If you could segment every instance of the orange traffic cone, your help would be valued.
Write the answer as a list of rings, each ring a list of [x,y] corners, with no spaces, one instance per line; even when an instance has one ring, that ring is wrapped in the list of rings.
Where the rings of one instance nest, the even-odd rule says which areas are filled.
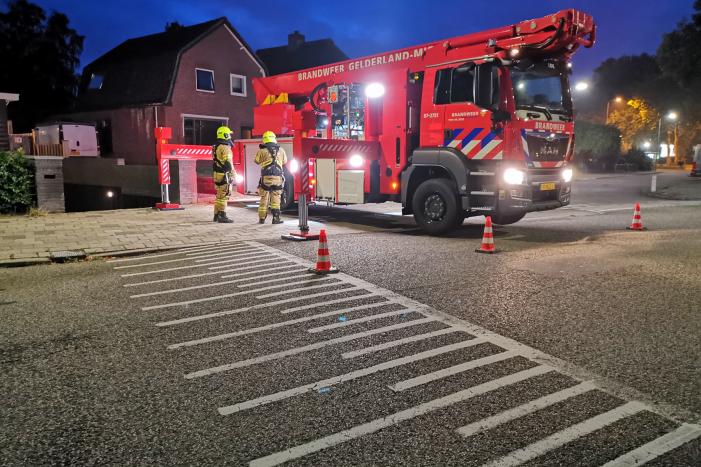
[[[475,250],[476,252],[481,253],[485,253],[492,254],[498,252],[495,248],[493,236],[492,223],[491,216],[486,216],[485,226],[483,236],[482,242],[480,248]]]
[[[330,254],[327,243],[326,231],[322,229],[319,235],[319,242],[316,265],[314,268],[310,268],[309,272],[320,274],[330,274],[340,272],[337,268],[331,266]]]
[[[640,204],[636,203],[635,205],[633,217],[630,227],[627,227],[628,230],[640,231],[647,230],[647,229],[643,227],[641,219],[641,211]]]

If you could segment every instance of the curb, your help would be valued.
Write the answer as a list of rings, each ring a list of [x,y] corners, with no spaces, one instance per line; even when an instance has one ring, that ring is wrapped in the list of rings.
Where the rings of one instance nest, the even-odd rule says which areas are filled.
[[[0,260],[0,268],[6,268],[21,267],[47,264],[51,264],[51,260],[48,258],[40,258],[37,257],[33,258],[26,258],[14,259]]]

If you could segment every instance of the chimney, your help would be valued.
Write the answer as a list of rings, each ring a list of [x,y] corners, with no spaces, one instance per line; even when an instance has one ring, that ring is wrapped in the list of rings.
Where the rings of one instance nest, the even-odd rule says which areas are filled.
[[[296,50],[301,45],[305,42],[305,36],[297,31],[296,29],[293,33],[288,35],[288,49],[292,50]]]

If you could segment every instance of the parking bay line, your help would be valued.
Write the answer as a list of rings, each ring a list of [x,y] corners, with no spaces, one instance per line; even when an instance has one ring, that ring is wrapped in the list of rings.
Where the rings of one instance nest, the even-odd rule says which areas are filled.
[[[530,414],[592,390],[596,390],[596,386],[591,382],[583,382],[579,384],[547,395],[489,417],[477,421],[461,427],[457,428],[456,432],[465,437],[469,437],[481,432],[492,429],[503,424]]]
[[[435,337],[457,332],[464,332],[452,326],[431,332],[408,337],[368,347],[365,347],[357,350],[344,353],[341,355],[343,359],[349,359],[399,346],[408,343],[429,339]]]
[[[163,264],[193,260],[196,262],[204,262],[209,260],[207,259],[202,260],[197,258],[210,258],[224,255],[228,255],[231,253],[238,253],[230,256],[225,257],[230,258],[257,254],[262,255],[266,253],[262,250],[254,249],[247,250],[241,254],[241,250],[237,249],[232,251],[226,250],[215,253],[208,253],[203,255],[158,261],[148,263],[130,264],[132,265],[117,266],[112,269],[118,270]]]
[[[195,299],[185,301],[154,305],[140,308],[144,311],[188,305],[212,301],[259,292],[259,291],[266,290],[292,285],[298,285],[318,280],[328,280],[328,278],[323,276],[317,276],[304,280],[304,281],[292,282],[286,284],[266,287],[257,290],[249,291],[244,291],[225,294]],[[297,288],[287,291],[274,293],[256,297],[257,299],[272,296],[276,296],[280,294],[303,291],[322,287],[335,285],[338,282],[333,282],[325,284],[303,288]]]
[[[159,327],[176,325],[199,320],[231,315],[255,309],[265,308],[271,306],[302,300],[310,298],[315,298],[337,293],[337,291],[333,290],[324,292],[302,296],[294,297],[286,299],[258,304],[238,309],[228,310],[202,315],[198,315],[164,322],[156,323]],[[363,293],[348,298],[348,299],[367,298],[373,294],[364,290]],[[362,290],[361,286],[344,289],[344,291],[351,291]],[[310,307],[308,304],[304,307]]]
[[[361,437],[400,423],[455,404],[500,388],[514,384],[555,370],[547,365],[541,365],[536,367],[513,374],[444,396],[395,413],[313,441],[251,461],[249,465],[253,467],[266,467],[278,465]]]
[[[239,368],[242,368],[307,352],[342,343],[392,331],[427,323],[433,321],[433,318],[422,318],[374,329],[343,336],[336,338],[319,342],[253,358],[189,373],[185,375],[185,379],[192,379]]]
[[[312,308],[345,302],[348,301],[354,301],[358,297],[363,299],[368,298],[371,296],[383,299],[383,304],[398,303],[390,299],[387,299],[383,296],[368,292],[369,293],[356,296],[346,297],[338,299],[324,301],[317,304],[304,305],[283,310],[280,311],[281,314],[287,314]],[[359,287],[354,287],[355,289]]]
[[[428,358],[469,347],[485,342],[482,338],[476,338],[436,348],[415,354],[388,361],[372,366],[322,380],[246,401],[228,406],[222,407],[218,409],[221,415],[227,415],[259,406],[296,396],[315,389],[334,385],[359,378],[382,371],[422,360]],[[425,321],[430,318],[424,318]]]
[[[287,326],[331,316],[362,310],[374,308],[387,305],[390,302],[380,302],[346,309],[342,308],[327,312],[303,317],[282,322],[274,323],[268,325],[256,327],[233,332],[174,344],[168,346],[168,349],[176,349],[181,347],[190,346],[232,338],[261,332]]]
[[[245,259],[259,257],[268,257],[268,254],[265,252],[252,250],[241,253],[234,255],[228,257],[232,258]],[[187,258],[188,259],[195,259],[194,263],[199,263],[209,261],[206,259],[197,259],[200,258],[206,258],[214,256],[217,256],[217,254],[209,254],[211,255],[197,257]]]
[[[477,359],[422,375],[399,382],[388,387],[393,391],[398,392],[403,391],[417,386],[425,384],[469,370],[488,365],[518,356],[517,352],[511,351],[506,351],[500,353]]]
[[[309,333],[317,333],[329,330],[350,326],[355,324],[367,322],[388,317],[413,313],[418,313],[418,309],[405,309],[396,310],[388,312],[371,315],[349,320],[311,328],[306,331]]]
[[[215,264],[221,264],[220,266],[211,267],[207,269],[214,270],[219,270],[228,268],[232,266],[238,261],[237,259],[222,261]],[[245,263],[238,263],[241,264],[246,264],[267,263],[271,262],[269,258],[265,258],[258,260],[252,261]],[[203,266],[210,265],[208,264],[203,264]],[[201,265],[195,265],[198,267]],[[210,264],[214,264],[216,263],[212,263]]]
[[[216,271],[212,272],[208,272],[174,277],[136,283],[132,283],[124,284],[123,287],[131,287],[161,283],[167,282],[187,279],[207,276],[221,274],[221,271]],[[265,269],[247,268],[244,268],[238,271],[249,271],[252,269],[257,269],[253,271],[243,274],[222,275],[221,278],[225,278],[238,277],[246,275],[246,276],[259,273],[260,272],[265,272],[274,270],[287,269],[298,267],[300,266],[292,263],[286,266],[277,266]]]
[[[603,465],[602,467],[632,467],[639,466],[652,460],[688,442],[693,440],[701,435],[701,427],[697,425],[685,423],[673,431],[655,439]]]
[[[226,281],[205,284],[194,286],[184,287],[173,289],[131,295],[130,298],[138,298],[150,296],[161,295],[180,292],[200,289],[210,287],[215,287],[228,284],[231,284],[247,280],[251,280],[251,278],[240,278]],[[304,275],[308,275],[305,269],[299,269],[297,270],[292,270],[287,272],[290,278]],[[294,274],[299,272],[304,274]],[[278,278],[276,282],[281,281]]]
[[[482,467],[510,467],[520,465],[591,433],[601,429],[620,420],[633,415],[646,409],[644,404],[637,402],[629,402],[613,409],[566,428],[523,448],[514,451],[500,458],[486,464]]]
[[[209,268],[210,270],[217,269],[229,268],[233,266],[249,265],[269,261],[267,260],[259,260],[248,262],[239,263],[235,265],[229,263],[239,261],[237,260],[227,260],[225,261],[214,261],[209,263],[197,264],[161,269],[150,271],[145,271],[133,273],[122,274],[121,277],[130,277],[174,271],[209,266],[213,264],[222,264],[226,263],[226,265],[221,267],[213,268]]]

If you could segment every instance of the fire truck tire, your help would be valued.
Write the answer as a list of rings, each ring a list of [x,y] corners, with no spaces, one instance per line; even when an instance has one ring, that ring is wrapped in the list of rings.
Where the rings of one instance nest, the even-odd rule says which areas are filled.
[[[492,214],[492,223],[500,225],[506,225],[515,223],[525,217],[526,213],[508,214],[497,214],[499,213]]]
[[[412,202],[414,217],[420,228],[431,235],[442,235],[454,228],[459,220],[465,214],[458,208],[457,191],[453,182],[446,179],[429,179],[420,184],[414,194]]]

